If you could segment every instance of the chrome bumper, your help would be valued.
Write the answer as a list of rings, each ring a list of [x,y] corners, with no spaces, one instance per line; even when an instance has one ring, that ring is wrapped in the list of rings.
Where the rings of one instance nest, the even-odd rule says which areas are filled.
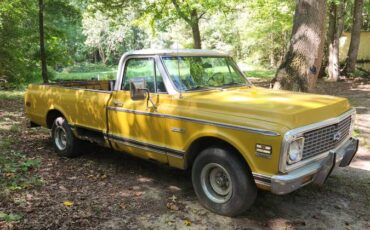
[[[334,168],[338,167],[345,167],[349,165],[357,151],[359,140],[351,138],[334,151],[329,151],[326,157],[318,161],[309,164],[283,175],[276,175],[271,177],[271,192],[275,194],[286,194],[298,189],[310,183],[320,184],[319,185],[323,184],[331,173]]]

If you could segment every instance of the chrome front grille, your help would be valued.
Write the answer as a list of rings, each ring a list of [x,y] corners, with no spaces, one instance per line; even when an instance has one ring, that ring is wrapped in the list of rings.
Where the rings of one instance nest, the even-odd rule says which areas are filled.
[[[304,139],[305,137],[303,152],[303,159],[304,159],[323,153],[332,149],[339,145],[344,139],[350,135],[351,119],[351,115],[338,123],[317,129],[304,133]]]

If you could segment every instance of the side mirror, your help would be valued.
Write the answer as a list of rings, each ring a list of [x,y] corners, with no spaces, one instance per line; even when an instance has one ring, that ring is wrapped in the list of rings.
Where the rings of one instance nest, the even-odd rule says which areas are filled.
[[[146,87],[146,83],[145,78],[135,78],[130,81],[130,89],[131,99],[134,100],[144,100],[147,96],[148,90]]]

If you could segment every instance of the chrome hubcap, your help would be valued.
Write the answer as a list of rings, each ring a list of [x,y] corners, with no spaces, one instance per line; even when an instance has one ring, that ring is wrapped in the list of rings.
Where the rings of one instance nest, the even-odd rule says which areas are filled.
[[[55,143],[59,150],[64,150],[66,148],[67,144],[67,137],[65,129],[61,126],[57,126],[55,130]]]
[[[201,174],[201,185],[204,192],[208,198],[214,202],[219,203],[224,203],[228,201],[231,197],[232,193],[232,183],[231,178],[229,174],[225,168],[220,165],[216,163],[209,163],[202,169]]]

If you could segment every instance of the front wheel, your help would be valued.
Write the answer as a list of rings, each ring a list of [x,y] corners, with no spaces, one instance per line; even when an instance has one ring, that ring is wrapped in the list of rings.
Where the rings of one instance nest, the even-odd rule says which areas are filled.
[[[257,189],[252,177],[250,171],[241,159],[236,156],[228,149],[220,147],[212,147],[202,151],[195,161],[192,170],[192,181],[195,192],[201,204],[208,209],[216,213],[227,216],[235,216],[243,213],[252,205],[256,198],[257,194]]]
[[[76,157],[80,155],[81,155],[81,140],[77,139],[74,135],[66,119],[62,117],[59,117],[55,119],[51,130],[54,149],[58,154],[59,155],[65,157]]]

